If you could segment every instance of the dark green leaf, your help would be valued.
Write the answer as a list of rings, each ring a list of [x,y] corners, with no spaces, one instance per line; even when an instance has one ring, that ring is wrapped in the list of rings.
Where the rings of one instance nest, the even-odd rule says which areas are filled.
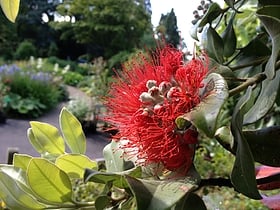
[[[276,167],[280,167],[280,154],[279,150],[280,146],[280,127],[278,126],[274,126],[276,127],[271,127],[258,130],[244,131],[243,133],[251,149],[253,155],[256,161],[261,163],[265,165],[268,165]]]
[[[223,41],[219,34],[210,26],[211,27],[205,27],[203,31],[201,41],[203,46],[207,53],[209,57],[214,59],[220,63],[223,63],[224,45]]]
[[[203,17],[200,22],[199,27],[203,27],[204,26],[208,23],[210,23],[211,24],[213,20],[215,20],[221,13],[222,15],[222,10],[219,5],[219,4],[215,2],[213,3],[212,3],[206,13]]]
[[[251,99],[252,87],[250,86],[247,90],[246,94],[241,97],[236,106],[232,118],[232,122],[231,127],[232,133],[237,144],[236,157],[233,169],[231,175],[231,180],[233,185],[237,191],[251,198],[256,199],[262,199],[258,191],[257,186],[255,175],[254,159],[248,144],[242,132],[243,118],[244,113],[248,110],[248,104],[250,105],[252,103]]]
[[[280,26],[279,28],[280,22],[280,6],[268,6],[262,8],[257,11],[257,15],[262,22],[272,41],[272,53],[270,58],[265,68],[265,72],[268,78],[270,79],[274,78],[275,74],[275,65],[280,49]]]
[[[185,194],[197,188],[197,183],[193,180],[191,178],[187,178],[183,180],[172,180],[162,181],[152,180],[136,179],[132,177],[128,176],[126,178],[136,199],[137,209],[153,210],[157,210],[168,209],[175,205]]]
[[[250,124],[255,122],[264,117],[272,107],[274,105],[277,95],[279,89],[280,79],[280,73],[278,70],[275,77],[271,80],[267,79],[262,82],[261,92],[260,93],[257,99],[254,104],[246,114],[245,113],[244,120],[244,124]]]
[[[201,96],[203,99],[194,109],[184,115],[179,117],[184,119],[192,123],[197,128],[208,136],[213,137],[217,128],[218,118],[221,109],[224,103],[228,97],[228,88],[226,83],[222,76],[215,73],[211,73],[205,80],[204,84],[206,84],[202,92]]]
[[[139,167],[117,173],[103,172],[98,171],[90,169],[86,169],[84,174],[84,178],[85,182],[91,181],[94,182],[105,184],[111,183],[115,186],[122,188],[127,188],[128,186],[127,182],[125,178],[125,175],[128,175],[132,177],[141,177],[142,173],[142,171],[140,167]]]
[[[97,197],[97,199],[95,201],[95,206],[96,210],[102,210],[106,209],[106,208],[110,203],[110,198],[109,200],[108,196],[104,196],[106,195]]]
[[[233,55],[235,51],[236,47],[237,41],[236,35],[233,26],[233,21],[235,16],[233,15],[230,20],[225,30],[222,34],[221,36],[224,44],[224,55],[225,57],[229,57]]]
[[[176,204],[175,210],[207,210],[207,208],[204,203],[203,201],[197,194],[193,193],[189,193],[183,197],[180,201],[180,202]]]

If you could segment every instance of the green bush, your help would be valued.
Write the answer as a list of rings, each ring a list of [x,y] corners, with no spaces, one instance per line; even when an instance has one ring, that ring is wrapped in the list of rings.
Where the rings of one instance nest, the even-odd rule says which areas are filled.
[[[29,72],[23,71],[15,66],[4,66],[0,74],[1,81],[5,81],[5,84],[9,87],[9,91],[5,97],[5,102],[4,106],[9,115],[17,116],[32,117],[37,117],[46,111],[56,106],[61,98],[62,90],[59,85],[53,82],[53,78],[50,74],[39,72]]]
[[[74,72],[65,72],[67,73],[63,74],[63,80],[65,84],[73,86],[77,86],[79,82],[80,82],[84,79],[84,75],[83,77],[80,73]]]
[[[24,42],[20,43],[16,51],[14,57],[15,55],[15,58],[19,60],[21,59],[26,60],[30,58],[30,56],[36,56],[36,48],[31,42],[27,41],[22,41]]]

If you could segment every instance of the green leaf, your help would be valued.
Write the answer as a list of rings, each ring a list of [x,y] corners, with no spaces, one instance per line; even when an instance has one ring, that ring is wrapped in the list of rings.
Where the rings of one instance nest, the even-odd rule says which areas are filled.
[[[59,133],[58,129],[50,124],[33,121],[30,122],[32,133],[29,129],[29,139],[34,148],[42,154],[44,153],[59,154],[64,154],[65,150],[64,140],[63,139]]]
[[[228,97],[228,88],[226,82],[221,75],[215,73],[211,73],[204,81],[205,86],[201,94],[202,99],[200,103],[194,108],[189,112],[179,117],[191,122],[197,128],[208,136],[213,137],[217,128],[218,118],[221,109],[224,103]]]
[[[73,153],[85,154],[86,150],[86,138],[81,125],[79,121],[76,117],[65,108],[63,108],[60,114],[59,121],[62,133],[67,144],[72,152]]]
[[[13,165],[16,167],[20,168],[25,171],[26,171],[30,160],[32,159],[32,156],[27,155],[23,154],[15,154],[13,160]]]
[[[15,210],[30,209],[42,209],[46,206],[37,201],[35,198],[22,188],[20,183],[17,177],[15,176],[18,176],[18,171],[12,168],[8,169],[8,166],[1,166],[0,169],[0,196],[3,200],[9,209]]]
[[[280,26],[280,6],[267,6],[258,10],[257,13],[258,18],[260,19],[269,35],[272,41],[272,53],[267,63],[265,68],[265,72],[268,78],[269,79],[273,79],[275,75],[275,64],[277,60],[278,54],[279,56],[280,46],[280,29],[279,24]]]
[[[188,177],[182,180],[169,180],[163,181],[151,180],[137,179],[126,175],[126,178],[134,195],[136,199],[137,205],[137,209],[156,210],[169,209],[173,206],[187,193],[197,188],[197,184],[196,181]]]
[[[201,42],[209,57],[213,58],[214,59],[220,63],[223,63],[224,45],[223,41],[219,34],[210,26],[209,27],[205,27],[202,33]]]
[[[20,2],[20,0],[0,0],[0,4],[5,15],[11,22],[15,22],[15,20],[18,14]]]
[[[109,172],[121,172],[130,168],[134,166],[133,165],[130,161],[125,161],[123,155],[123,149],[122,151],[119,147],[119,143],[115,141],[111,141],[111,143],[110,143],[104,147],[103,151],[103,155],[105,159],[106,170]]]
[[[39,198],[43,200],[47,203],[54,204],[59,204],[63,207],[63,204],[72,203],[72,187],[71,182],[68,176],[65,172],[49,161],[41,158],[33,158],[30,162],[27,169],[27,178],[29,185],[32,190]]]
[[[254,104],[249,111],[245,114],[244,119],[244,124],[250,124],[255,122],[264,117],[271,109],[275,103],[275,102],[279,88],[280,78],[280,73],[278,70],[275,77],[271,80],[267,79],[262,82],[261,85],[261,91],[257,98],[257,99]]]
[[[91,160],[86,156],[78,154],[64,154],[66,155],[62,155],[57,158],[55,164],[56,165],[65,172],[67,173],[70,178],[83,178],[84,172],[86,168],[95,169],[97,169],[97,162]]]
[[[180,202],[176,204],[175,210],[184,210],[188,209],[193,210],[207,210],[207,208],[204,203],[203,201],[197,194],[193,193],[189,193],[183,197],[180,201]]]
[[[108,196],[102,195],[104,196],[99,196],[95,201],[95,206],[96,210],[102,210],[106,209],[106,207],[110,204],[110,200],[109,200]]]
[[[233,55],[235,51],[236,47],[237,41],[236,35],[233,26],[233,22],[235,15],[233,15],[230,20],[225,30],[222,34],[221,36],[224,44],[224,55],[225,57],[229,57]]]
[[[280,126],[275,126],[271,127],[257,130],[253,130],[243,131],[244,136],[248,142],[255,160],[265,165],[273,166],[276,167],[280,167],[280,154],[279,150],[280,146]]]
[[[247,110],[248,106],[252,103],[251,98],[252,88],[250,85],[247,90],[246,94],[241,97],[236,106],[233,113],[232,120],[231,128],[234,139],[237,143],[236,157],[233,169],[231,175],[231,180],[233,185],[237,191],[251,198],[256,199],[262,199],[258,191],[257,186],[255,175],[254,159],[248,144],[242,132],[243,118],[244,114]]]
[[[84,178],[85,182],[88,182],[89,181],[98,183],[107,184],[111,183],[112,184],[115,186],[122,188],[128,188],[128,184],[125,178],[125,175],[128,175],[132,177],[140,177],[142,173],[140,166],[132,169],[117,173],[106,172],[102,172],[94,170],[88,169],[85,170]]]
[[[211,24],[213,20],[215,20],[221,13],[222,15],[222,10],[219,5],[219,4],[215,2],[213,3],[212,3],[206,13],[203,17],[200,22],[199,27],[203,27],[204,26],[208,23],[210,23]]]

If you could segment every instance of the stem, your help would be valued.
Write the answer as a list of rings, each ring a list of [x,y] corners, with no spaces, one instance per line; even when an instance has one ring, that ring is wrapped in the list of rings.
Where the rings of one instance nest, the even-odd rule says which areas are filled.
[[[224,187],[222,186],[233,188],[233,186],[230,179],[226,178],[210,178],[208,179],[201,179],[201,181],[199,187],[199,188],[207,186],[215,186]]]
[[[266,75],[263,73],[258,73],[260,74],[256,74],[254,77],[248,78],[245,82],[238,86],[234,88],[229,91],[229,96],[232,96],[244,90],[249,86],[253,85],[262,81],[266,79]]]

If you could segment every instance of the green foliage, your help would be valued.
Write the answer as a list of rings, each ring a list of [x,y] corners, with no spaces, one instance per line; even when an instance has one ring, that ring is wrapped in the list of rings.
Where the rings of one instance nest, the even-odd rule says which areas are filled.
[[[30,42],[28,41],[24,41],[20,43],[15,53],[15,55],[14,55],[16,59],[21,60],[26,60],[30,58],[32,56],[36,56],[36,50],[35,46]]]
[[[61,90],[58,84],[53,81],[53,77],[48,73],[27,71],[22,70],[15,66],[6,66],[4,65],[0,74],[1,81],[5,83],[9,90],[4,97],[4,107],[9,115],[17,116],[32,117],[37,117],[42,114],[46,111],[54,107],[59,101],[61,97]]]
[[[73,86],[77,86],[84,78],[80,73],[68,71],[67,72],[63,74],[63,80],[65,84]]]

